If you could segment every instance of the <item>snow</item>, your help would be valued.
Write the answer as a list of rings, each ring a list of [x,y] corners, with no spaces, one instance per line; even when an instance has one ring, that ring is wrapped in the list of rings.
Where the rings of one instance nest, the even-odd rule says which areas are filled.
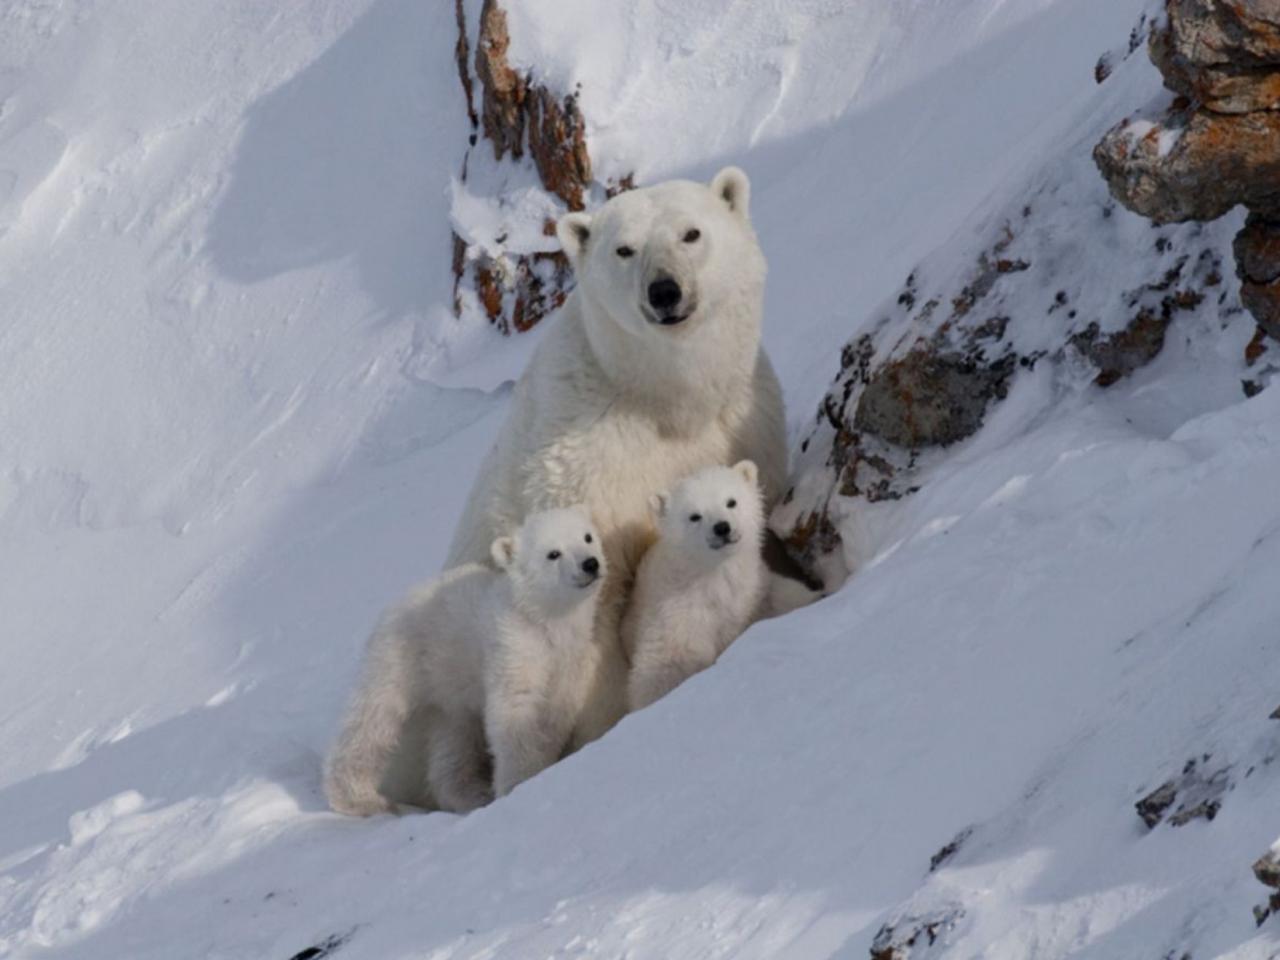
[[[529,228],[547,213],[524,173],[474,157],[465,187],[457,177],[469,127],[454,65],[452,5],[376,0],[289,5],[17,0],[0,17],[0,635],[0,956],[286,959],[321,943],[334,957],[865,957],[881,928],[915,916],[947,920],[932,957],[1270,957],[1276,934],[1249,912],[1266,894],[1248,867],[1275,841],[1279,553],[1280,395],[1239,393],[1248,323],[1230,298],[1177,319],[1157,361],[1106,392],[1069,361],[1024,372],[980,433],[931,465],[920,493],[893,504],[850,505],[844,528],[857,575],[824,602],[754,628],[716,666],[491,807],[472,815],[350,821],[324,811],[318,767],[376,612],[434,570],[535,335],[507,340],[451,315],[450,226],[477,245],[497,239],[486,190],[500,183]],[[1159,78],[1139,52],[1096,87],[1091,67],[1152,6],[1141,0],[895,0],[599,5],[511,3],[512,53],[562,90],[579,83],[598,175],[707,176],[732,161],[752,174],[754,217],[771,264],[766,339],[785,386],[794,440],[807,430],[845,341],[884,314],[910,271],[943,290],[1029,198],[1044,212],[1019,240],[1045,301],[1062,286],[1108,330],[1124,321],[1115,302],[1166,264],[1146,223],[1117,209],[1112,233],[1095,231],[1106,193],[1087,156],[1100,131],[1158,94]],[[1193,760],[1230,784],[1215,819],[1145,829],[1133,805]],[[1043,301],[1000,288],[1026,350],[1053,340]],[[1238,219],[1172,233],[1175,249],[1227,251]],[[967,830],[955,854],[930,873],[930,858]]]

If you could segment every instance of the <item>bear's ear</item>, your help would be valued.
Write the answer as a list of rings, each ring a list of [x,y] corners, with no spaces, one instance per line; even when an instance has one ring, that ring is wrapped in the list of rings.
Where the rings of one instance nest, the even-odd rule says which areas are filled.
[[[665,516],[667,512],[669,499],[667,494],[663,493],[655,493],[650,498],[649,502],[651,510],[655,518],[660,518]]]
[[[573,265],[577,265],[584,252],[591,233],[591,215],[580,212],[566,214],[556,223],[556,235],[564,251]]]
[[[732,212],[744,220],[748,219],[750,192],[749,181],[744,171],[737,167],[730,166],[722,169],[712,180],[710,187],[717,198],[725,203]]]
[[[516,542],[513,537],[505,536],[494,540],[491,546],[491,556],[499,569],[506,570],[513,564],[516,552]]]
[[[758,477],[758,469],[756,464],[747,458],[735,464],[732,469],[736,472],[753,488],[756,486]]]

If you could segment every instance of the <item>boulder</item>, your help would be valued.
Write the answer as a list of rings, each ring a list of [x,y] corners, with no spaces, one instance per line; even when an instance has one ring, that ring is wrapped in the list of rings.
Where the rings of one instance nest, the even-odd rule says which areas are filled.
[[[1280,218],[1280,111],[1230,115],[1201,110],[1184,101],[1176,104],[1157,121],[1125,121],[1112,128],[1094,149],[1094,159],[1117,200],[1128,208],[1161,223],[1216,219],[1240,204]]]

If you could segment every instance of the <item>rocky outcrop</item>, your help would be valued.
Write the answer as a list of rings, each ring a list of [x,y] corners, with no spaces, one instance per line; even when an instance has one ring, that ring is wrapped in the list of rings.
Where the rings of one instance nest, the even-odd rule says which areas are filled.
[[[1172,0],[1167,5],[1168,25],[1151,36],[1151,56],[1171,89],[1219,113],[1245,113],[1280,108],[1280,32],[1280,6],[1273,0]]]
[[[1152,274],[1143,281],[1119,286],[1081,276],[1075,243],[1084,235],[1100,247],[1120,249],[1132,241],[1131,226],[1108,214],[1112,205],[1099,183],[1092,201],[1062,186],[1063,174],[1051,171],[1041,187],[989,224],[983,245],[963,271],[955,271],[948,257],[941,273],[925,264],[912,273],[876,322],[842,348],[838,371],[795,458],[795,483],[773,523],[796,560],[836,584],[848,573],[840,565],[860,560],[859,544],[844,550],[842,518],[850,515],[852,498],[873,506],[915,493],[953,446],[973,436],[1012,389],[1019,372],[1033,370],[1042,362],[1070,368],[1072,378],[1084,373],[1099,388],[1108,388],[1139,371],[1161,354],[1174,323],[1213,311],[1219,318],[1241,312],[1223,283],[1223,238],[1198,224],[1161,226],[1151,230],[1151,252],[1139,259]]]
[[[907,914],[881,926],[874,937],[870,950],[871,960],[922,960],[925,956],[936,953],[929,948],[937,946],[940,950],[945,946],[947,937],[966,915],[962,905],[952,903],[920,914]]]
[[[1164,113],[1153,119],[1128,119],[1110,130],[1095,149],[1094,157],[1114,196],[1127,207],[1160,223],[1216,219],[1240,204],[1250,209],[1250,219],[1235,245],[1242,302],[1267,334],[1280,339],[1280,250],[1276,238],[1280,216],[1280,2],[1266,0],[1167,0],[1167,22],[1150,33],[1149,52],[1167,87],[1179,95]]]
[[[476,51],[475,68],[482,92],[480,113],[484,137],[491,143],[495,160],[501,160],[508,155],[517,160],[523,157],[527,149],[535,164],[542,184],[571,210],[583,210],[585,192],[592,180],[591,165],[585,141],[585,126],[574,94],[561,97],[511,67],[506,56],[510,43],[506,13],[495,0],[485,0],[480,17],[480,32]]]
[[[1261,329],[1274,339],[1280,340],[1280,219],[1271,219],[1258,214],[1250,216],[1244,228],[1236,238],[1234,248],[1238,271],[1242,284],[1241,301],[1257,320]]]
[[[536,82],[509,62],[510,37],[506,12],[497,0],[483,0],[473,46],[462,0],[455,0],[459,35],[455,52],[473,133],[461,177],[466,183],[472,166],[472,151],[486,140],[496,163],[531,163],[543,190],[560,210],[582,210],[594,186],[604,196],[632,186],[629,177],[617,184],[595,185],[586,140],[586,130],[576,91],[562,94]],[[527,230],[511,229],[485,244],[471,243],[456,232],[453,239],[454,309],[459,316],[470,306],[478,310],[504,334],[529,330],[562,303],[573,282],[568,262],[551,241],[530,245]],[[548,217],[541,225],[541,237],[554,238],[554,217]]]
[[[1224,796],[1234,787],[1231,777],[1231,766],[1226,764],[1210,767],[1211,755],[1207,754],[1187,761],[1178,777],[1166,781],[1134,804],[1137,813],[1147,827],[1153,829],[1165,820],[1174,827],[1183,826],[1195,819],[1213,820],[1221,808]]]
[[[957,350],[937,351],[924,346],[884,365],[869,380],[856,407],[853,424],[856,429],[902,447],[945,446],[970,436],[981,426],[988,402],[1005,397],[1007,382],[1015,367],[1015,359],[1011,354],[994,363],[984,363],[982,356]]]
[[[1128,121],[1108,133],[1095,152],[1095,157],[1115,197],[1128,208],[1161,223],[1216,219],[1240,204],[1274,213],[1280,212],[1280,112],[1267,111],[1248,114],[1217,114],[1182,100],[1156,121]]]

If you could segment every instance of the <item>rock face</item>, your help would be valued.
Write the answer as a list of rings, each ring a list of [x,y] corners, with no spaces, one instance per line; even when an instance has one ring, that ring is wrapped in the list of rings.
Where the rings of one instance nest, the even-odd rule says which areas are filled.
[[[562,211],[583,209],[594,182],[585,133],[585,123],[575,93],[557,94],[510,65],[508,58],[510,38],[506,13],[497,0],[483,0],[473,47],[462,0],[455,0],[458,32],[455,53],[472,129],[471,148],[463,165],[462,180],[467,183],[472,153],[481,138],[489,142],[494,163],[531,163],[552,207]],[[567,260],[554,246],[554,216],[549,216],[541,225],[542,244],[529,244],[527,229],[502,232],[487,244],[470,243],[455,232],[453,240],[454,312],[459,315],[471,304],[504,333],[527,331],[561,304],[573,281]],[[600,190],[605,193],[631,187],[629,179]]]
[[[584,205],[584,192],[591,182],[591,165],[585,141],[585,126],[574,95],[570,94],[561,99],[543,86],[535,84],[508,65],[507,54],[510,42],[506,13],[495,0],[485,0],[481,13],[479,40],[476,51],[475,69],[482,90],[481,117],[484,136],[492,143],[495,161],[508,155],[517,160],[524,156],[526,147],[533,158],[543,186],[562,200],[570,210],[582,210]]]
[[[1223,113],[1242,113],[1280,108],[1280,77],[1274,69],[1280,64],[1280,6],[1272,0],[1173,0],[1168,5],[1168,26],[1152,35],[1151,55],[1170,89],[1203,104],[1207,109]]]
[[[1242,282],[1241,301],[1258,321],[1260,328],[1273,338],[1280,340],[1280,220],[1274,220],[1255,214],[1250,216],[1245,227],[1236,238],[1234,248],[1238,272]]]
[[[1161,223],[1216,219],[1242,203],[1254,209],[1280,213],[1280,111],[1263,111],[1245,114],[1217,114],[1184,101],[1158,120],[1129,122],[1113,129],[1095,149],[1096,160],[1116,198],[1128,208]]]
[[[1161,223],[1216,219],[1241,204],[1252,213],[1235,246],[1243,303],[1270,337],[1280,338],[1280,245],[1276,239],[1280,215],[1280,2],[1276,0],[1166,0],[1167,23],[1150,34],[1149,51],[1167,86],[1180,96],[1157,120],[1125,120],[1109,131],[1095,149],[1094,157],[1114,196],[1128,208]]]
[[[795,560],[828,584],[839,583],[864,556],[856,529],[842,521],[861,506],[886,505],[916,492],[955,445],[972,437],[1013,389],[1017,377],[1042,363],[1090,374],[1094,385],[1108,389],[1158,357],[1176,324],[1214,321],[1241,312],[1224,280],[1221,232],[1215,238],[1200,224],[1158,226],[1150,231],[1151,252],[1139,269],[1124,270],[1124,281],[1098,283],[1081,275],[1075,237],[1085,236],[1101,247],[1120,250],[1133,242],[1132,224],[1109,215],[1114,206],[1098,183],[1093,200],[1082,202],[1080,192],[1060,186],[1070,175],[1050,170],[1037,190],[1019,198],[984,228],[978,249],[959,270],[947,254],[942,269],[922,262],[880,314],[840,350],[839,367],[793,462],[793,486],[773,519],[774,528]],[[845,544],[842,532],[853,531],[854,541]]]
[[[1188,760],[1178,776],[1165,782],[1135,803],[1136,812],[1150,830],[1166,820],[1173,827],[1183,826],[1197,819],[1212,821],[1221,809],[1225,795],[1234,788],[1231,766],[1227,764],[1211,765],[1212,755],[1206,754]]]
[[[871,960],[913,960],[937,952],[930,949],[936,945],[940,950],[945,947],[948,936],[965,917],[965,909],[958,904],[948,904],[927,912],[902,916],[881,926],[874,938],[870,950]]]
[[[948,445],[972,435],[981,426],[987,405],[993,399],[1003,399],[1014,363],[1011,355],[997,363],[983,364],[979,358],[957,351],[940,353],[923,347],[883,366],[871,377],[856,408],[853,426],[897,445],[916,448],[923,446]]]

